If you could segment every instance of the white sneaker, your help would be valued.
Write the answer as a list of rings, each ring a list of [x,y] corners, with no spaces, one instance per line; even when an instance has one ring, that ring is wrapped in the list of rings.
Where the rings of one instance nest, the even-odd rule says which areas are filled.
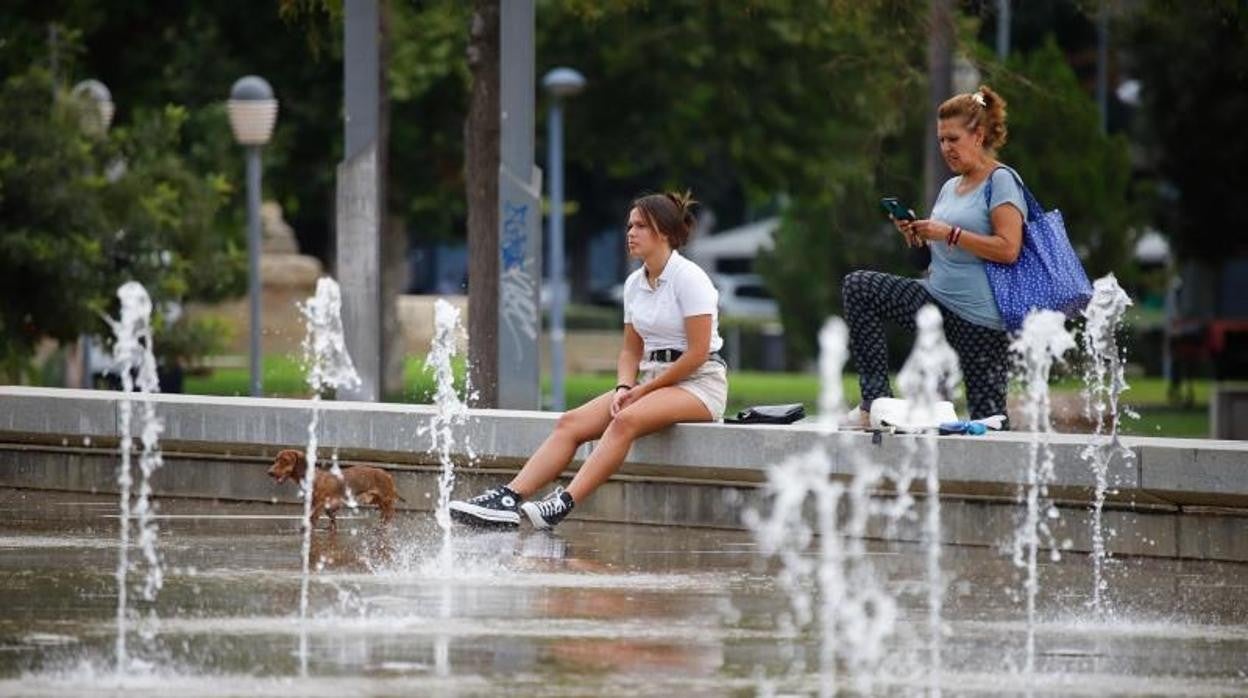
[[[575,505],[571,496],[562,487],[558,487],[541,500],[525,502],[520,508],[528,517],[535,528],[540,529],[551,529],[566,517]]]

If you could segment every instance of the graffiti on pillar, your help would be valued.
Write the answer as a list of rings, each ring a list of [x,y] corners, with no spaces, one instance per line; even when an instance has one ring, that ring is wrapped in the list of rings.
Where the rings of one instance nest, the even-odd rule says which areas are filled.
[[[501,301],[499,311],[518,356],[524,355],[525,341],[532,342],[537,338],[537,327],[536,284],[530,269],[530,260],[526,258],[528,243],[527,235],[529,204],[519,204],[505,199],[504,204],[501,249],[502,272],[500,276],[500,293]]]

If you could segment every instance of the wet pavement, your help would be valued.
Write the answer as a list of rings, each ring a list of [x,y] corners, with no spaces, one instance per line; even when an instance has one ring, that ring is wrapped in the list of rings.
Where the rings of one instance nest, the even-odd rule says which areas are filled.
[[[789,630],[789,600],[777,582],[775,563],[762,558],[746,532],[565,522],[554,535],[534,531],[456,532],[450,570],[438,560],[443,540],[430,514],[402,513],[390,530],[379,529],[373,511],[344,518],[337,533],[315,531],[309,621],[300,623],[300,538],[297,506],[164,499],[159,512],[165,584],[155,605],[136,602],[127,645],[135,661],[123,676],[115,672],[117,531],[116,497],[0,489],[0,695],[422,695],[687,696],[818,695],[819,635],[814,629]],[[941,551],[947,586],[940,685],[945,695],[1248,695],[1248,565],[1151,559],[1115,559],[1110,566],[1112,617],[1098,618],[1088,610],[1092,567],[1082,554],[1042,565],[1035,675],[1021,674],[1026,628],[1018,573],[999,549],[946,547]],[[934,681],[927,654],[924,551],[916,545],[870,544],[870,558],[899,604],[899,623],[869,694],[922,696]]]

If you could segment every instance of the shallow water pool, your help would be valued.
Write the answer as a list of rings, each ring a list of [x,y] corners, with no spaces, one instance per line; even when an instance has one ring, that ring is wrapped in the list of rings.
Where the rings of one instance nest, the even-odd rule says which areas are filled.
[[[455,534],[451,569],[439,565],[442,535],[428,513],[401,513],[390,531],[379,530],[372,511],[343,519],[337,534],[315,531],[309,621],[299,622],[300,548],[298,506],[165,499],[159,506],[165,585],[154,608],[135,603],[128,646],[135,663],[121,676],[115,671],[117,530],[116,497],[0,489],[0,695],[528,695],[738,695],[818,693],[818,634],[812,630],[789,630],[787,598],[774,579],[775,565],[759,556],[748,532],[565,522],[554,535],[528,530]],[[996,695],[1223,695],[1248,692],[1248,565],[1151,559],[1116,559],[1110,565],[1114,617],[1098,620],[1089,613],[1090,564],[1081,554],[1043,565],[1036,676],[1022,676],[1025,619],[1016,571],[996,549],[944,548],[946,630],[939,681],[946,693]],[[932,677],[925,649],[924,551],[913,544],[871,544],[870,557],[900,601],[900,622],[870,693],[922,694]]]

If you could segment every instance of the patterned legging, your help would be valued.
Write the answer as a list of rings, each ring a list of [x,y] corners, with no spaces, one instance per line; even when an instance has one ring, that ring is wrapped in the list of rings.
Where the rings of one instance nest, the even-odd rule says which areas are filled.
[[[887,370],[887,351],[883,321],[890,320],[913,332],[915,328],[915,315],[924,304],[933,303],[943,315],[945,335],[958,356],[965,384],[970,418],[975,419],[1006,413],[1009,337],[1007,333],[971,323],[939,304],[916,280],[873,271],[855,271],[845,277],[842,288],[845,318],[850,332],[850,349],[858,371],[862,402],[865,409],[876,397],[892,397]]]

